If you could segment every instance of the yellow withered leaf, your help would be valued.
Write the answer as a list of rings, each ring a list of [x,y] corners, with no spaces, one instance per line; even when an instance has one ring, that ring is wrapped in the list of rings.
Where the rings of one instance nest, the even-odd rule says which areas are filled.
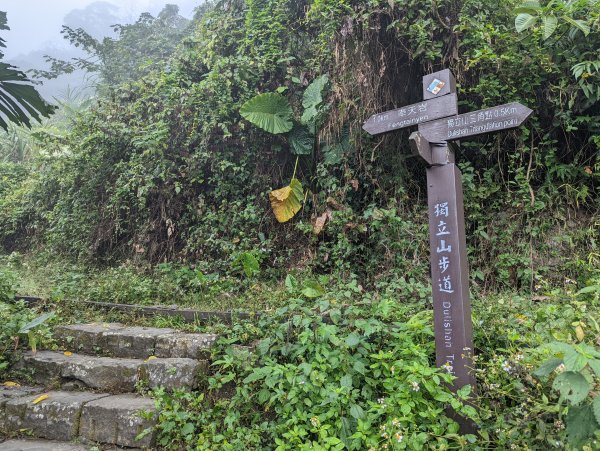
[[[1,384],[1,385],[5,387],[11,388],[15,388],[20,387],[20,384],[16,382],[11,381],[7,381]]]
[[[73,353],[69,351],[65,351],[63,354],[68,357],[72,356],[73,354]]]
[[[32,404],[37,404],[49,398],[49,396],[48,394],[45,394],[41,395],[32,401]]]
[[[584,330],[583,329],[581,325],[579,325],[575,328],[577,340],[580,341],[580,342],[584,340],[585,336]]]
[[[281,223],[289,221],[301,208],[304,195],[301,182],[297,179],[293,178],[288,186],[275,190],[269,193],[270,202],[274,213],[277,220]]]
[[[146,361],[150,361],[158,358],[155,356],[149,356],[146,360]]]

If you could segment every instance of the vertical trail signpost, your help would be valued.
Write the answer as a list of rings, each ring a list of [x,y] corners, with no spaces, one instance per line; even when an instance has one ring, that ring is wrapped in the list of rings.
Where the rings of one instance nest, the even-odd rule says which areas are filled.
[[[413,132],[409,138],[412,151],[423,159],[427,165],[428,206],[430,241],[430,253],[437,366],[444,368],[456,378],[451,388],[455,391],[468,384],[475,390],[475,379],[473,373],[473,349],[471,311],[469,295],[469,279],[466,246],[462,182],[461,172],[455,164],[454,153],[448,142],[482,134],[519,127],[533,111],[517,102],[458,115],[456,85],[454,77],[449,69],[423,76],[423,102],[371,116],[362,126],[371,136],[411,126],[418,125],[418,132]],[[458,417],[464,431],[469,431],[470,425]]]

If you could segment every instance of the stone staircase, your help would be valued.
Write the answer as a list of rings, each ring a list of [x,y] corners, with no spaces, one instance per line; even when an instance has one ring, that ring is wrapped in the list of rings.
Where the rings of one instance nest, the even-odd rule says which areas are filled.
[[[154,449],[155,435],[151,428],[155,425],[157,414],[153,400],[135,393],[146,388],[162,387],[167,391],[195,388],[207,370],[210,348],[218,337],[208,334],[190,334],[164,328],[129,327],[116,323],[61,326],[55,330],[55,337],[62,350],[30,352],[25,354],[20,365],[23,370],[32,371],[36,386],[0,386],[0,451],[34,450],[39,451],[111,450],[125,448]],[[26,436],[37,440],[12,439],[1,442],[3,437]],[[136,436],[146,430],[150,431],[137,441]]]

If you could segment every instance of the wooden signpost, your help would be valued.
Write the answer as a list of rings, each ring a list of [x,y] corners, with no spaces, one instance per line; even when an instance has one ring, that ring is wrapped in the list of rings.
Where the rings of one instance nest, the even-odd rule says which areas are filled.
[[[475,391],[471,311],[469,295],[469,281],[465,232],[462,180],[461,173],[454,161],[454,152],[447,142],[483,134],[518,127],[533,111],[517,102],[463,114],[457,116],[457,100],[455,79],[449,69],[423,76],[423,102],[406,107],[374,115],[366,121],[363,127],[367,132],[374,135],[418,124],[418,132],[412,133],[409,139],[413,153],[419,155],[427,164],[427,174],[431,269],[437,366],[444,368],[456,377],[452,389],[456,391],[469,383]],[[464,431],[469,429],[469,424],[459,419]]]

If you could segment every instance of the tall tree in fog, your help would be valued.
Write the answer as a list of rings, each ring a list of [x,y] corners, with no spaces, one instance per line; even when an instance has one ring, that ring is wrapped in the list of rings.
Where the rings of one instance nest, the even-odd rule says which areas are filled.
[[[114,86],[130,80],[136,80],[157,66],[164,63],[172,54],[177,46],[181,42],[188,32],[190,21],[179,15],[179,6],[169,4],[155,17],[148,13],[143,13],[135,23],[123,25],[117,24],[112,27],[117,36],[100,39],[95,38],[92,32],[82,27],[75,28],[65,25],[61,33],[73,45],[83,50],[87,55],[82,58],[73,58],[67,61],[47,56],[47,61],[52,65],[48,71],[33,71],[38,78],[55,78],[60,75],[80,70],[98,74],[102,85]]]
[[[101,39],[106,36],[113,25],[120,21],[116,14],[119,8],[113,4],[103,1],[97,1],[81,9],[75,9],[69,12],[64,18],[63,22],[65,26],[71,29],[83,29],[91,36],[97,39]]]

